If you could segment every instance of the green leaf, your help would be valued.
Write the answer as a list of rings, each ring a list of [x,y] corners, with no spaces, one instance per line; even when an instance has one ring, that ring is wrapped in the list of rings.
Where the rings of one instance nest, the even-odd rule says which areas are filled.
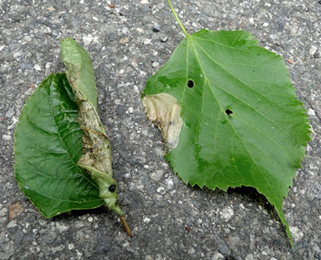
[[[85,49],[80,46],[76,41],[70,38],[65,39],[61,40],[61,57],[67,69],[67,75],[70,85],[78,89],[82,92],[82,95],[88,99],[96,110],[97,108],[97,89],[96,87],[94,73],[91,60]]]
[[[282,210],[283,198],[287,196],[295,172],[304,156],[305,146],[309,140],[309,127],[307,117],[301,102],[297,100],[285,67],[280,57],[259,46],[249,33],[242,31],[212,31],[202,30],[185,38],[176,49],[168,62],[153,76],[148,81],[143,94],[143,102],[148,116],[161,130],[167,149],[166,159],[181,179],[186,183],[212,189],[219,188],[226,191],[229,187],[252,186],[265,196],[276,209],[292,243],[290,232]]]
[[[81,156],[82,148],[82,132],[79,127],[77,119],[78,115],[78,108],[76,103],[72,101],[73,95],[65,74],[52,74],[42,82],[29,99],[23,109],[15,131],[15,177],[18,183],[19,187],[45,217],[52,217],[64,212],[76,209],[88,209],[98,207],[104,203],[100,197],[98,189],[87,173],[77,166],[77,162]]]

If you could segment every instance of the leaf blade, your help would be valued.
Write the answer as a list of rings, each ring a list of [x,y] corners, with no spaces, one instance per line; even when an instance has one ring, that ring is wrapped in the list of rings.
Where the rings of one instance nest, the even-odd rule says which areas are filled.
[[[214,32],[205,30],[201,30],[184,39],[174,52],[169,61],[153,76],[149,79],[143,93],[143,100],[150,99],[152,95],[168,94],[175,98],[181,107],[181,115],[183,122],[177,147],[168,153],[166,157],[173,169],[185,183],[213,189],[218,188],[225,190],[229,187],[252,186],[268,198],[271,204],[275,206],[282,222],[285,226],[289,237],[290,233],[282,209],[283,198],[286,197],[297,167],[304,156],[304,147],[309,140],[309,127],[307,118],[301,102],[296,99],[294,89],[291,84],[285,67],[280,57],[258,46],[256,42],[250,34],[240,31],[233,32],[225,31]],[[145,106],[148,116],[153,108]]]
[[[98,207],[104,203],[99,197],[98,190],[88,175],[79,168],[76,164],[81,155],[82,133],[79,127],[77,120],[78,113],[77,106],[71,99],[66,89],[71,89],[64,74],[51,75],[45,79],[28,100],[21,113],[20,118],[15,131],[15,178],[18,183],[19,187],[45,217],[52,217],[61,213],[75,209],[88,209]]]

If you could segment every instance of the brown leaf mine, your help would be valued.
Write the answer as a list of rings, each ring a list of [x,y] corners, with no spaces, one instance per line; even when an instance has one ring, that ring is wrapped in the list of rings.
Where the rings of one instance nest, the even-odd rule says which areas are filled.
[[[143,104],[148,117],[158,128],[161,132],[164,142],[166,146],[166,152],[168,153],[176,147],[179,141],[179,137],[181,130],[183,122],[182,118],[180,117],[181,109],[175,98],[168,94],[164,93],[159,94],[144,96],[143,100]]]
[[[77,87],[72,86],[75,97],[78,104],[78,121],[83,132],[82,141],[82,155],[77,164],[88,172],[99,188],[99,195],[105,202],[108,208],[120,216],[122,216],[123,212],[117,204],[117,195],[116,191],[117,185],[116,181],[113,179],[110,143],[96,110],[92,104]]]
[[[111,152],[110,143],[108,138],[102,125],[98,115],[91,103],[86,100],[81,100],[81,102],[78,102],[79,106],[79,115],[78,119],[80,126],[83,131],[83,146],[82,157],[79,162],[79,163],[94,167],[96,169],[112,176],[112,169]]]

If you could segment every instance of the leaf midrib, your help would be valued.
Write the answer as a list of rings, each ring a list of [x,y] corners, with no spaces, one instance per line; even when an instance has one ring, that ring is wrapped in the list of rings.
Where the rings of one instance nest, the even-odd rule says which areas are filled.
[[[66,152],[66,153],[74,166],[77,168],[79,174],[87,181],[96,188],[98,189],[97,185],[89,180],[83,173],[79,166],[74,161],[63,139],[60,134],[59,128],[54,115],[53,108],[54,107],[52,101],[53,96],[52,93],[52,89],[51,89],[53,81],[51,81],[51,83],[49,87],[50,112],[52,117],[54,120],[57,131],[57,134],[63,147],[65,148]],[[59,84],[59,80],[60,82],[59,78],[57,84]],[[58,90],[57,87],[53,86],[54,87]],[[60,99],[59,100],[61,103]],[[62,78],[61,80],[63,80]]]

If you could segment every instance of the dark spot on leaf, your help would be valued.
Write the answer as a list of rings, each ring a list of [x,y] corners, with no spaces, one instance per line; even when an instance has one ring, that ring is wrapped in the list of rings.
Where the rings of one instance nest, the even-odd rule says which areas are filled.
[[[229,110],[231,109],[226,109],[225,112],[229,117],[232,113],[233,115],[233,111]]]
[[[321,4],[321,1],[318,1],[318,4]]]
[[[117,185],[113,184],[109,186],[109,191],[111,192],[115,192],[116,188],[116,186]]]
[[[194,83],[193,80],[188,80],[187,85],[189,88],[193,88],[194,87]]]

